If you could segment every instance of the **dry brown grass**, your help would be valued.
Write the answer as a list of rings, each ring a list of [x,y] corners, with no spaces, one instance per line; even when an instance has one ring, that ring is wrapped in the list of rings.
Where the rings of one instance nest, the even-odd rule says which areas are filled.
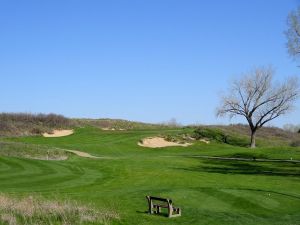
[[[20,198],[14,198],[0,193],[0,222],[10,225],[27,224],[27,225],[36,224],[47,224],[51,225],[54,224],[73,225],[85,223],[109,224],[111,220],[119,219],[119,215],[114,211],[103,210],[99,210],[94,207],[86,205],[82,205],[75,201],[68,201],[46,200],[39,197],[34,197],[32,196]]]
[[[25,158],[43,160],[67,160],[70,154],[64,150],[59,149],[55,148],[52,148],[40,145],[29,144],[25,143],[7,142],[2,142],[0,139],[0,156],[10,157]]]
[[[33,135],[37,135],[41,134],[45,132],[49,132],[54,129],[70,128],[74,125],[73,121],[61,115],[53,114],[41,114],[19,113],[0,113],[0,136],[14,136]]]

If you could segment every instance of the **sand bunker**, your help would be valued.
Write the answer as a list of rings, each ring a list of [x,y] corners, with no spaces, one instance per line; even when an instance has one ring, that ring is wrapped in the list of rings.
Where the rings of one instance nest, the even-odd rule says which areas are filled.
[[[166,141],[164,138],[160,137],[153,137],[151,138],[146,138],[142,140],[142,144],[140,141],[138,144],[139,146],[153,148],[160,148],[164,147],[179,146],[186,147],[192,144],[188,143],[184,143],[184,144],[173,142]]]
[[[72,130],[53,130],[52,133],[43,133],[43,136],[46,137],[61,137],[68,136],[74,133],[74,131]]]
[[[93,156],[88,153],[75,150],[66,150],[64,151],[70,152],[77,155],[78,156],[86,158],[102,158],[104,157],[99,157]]]
[[[205,139],[201,139],[198,141],[203,142],[207,144],[210,144],[210,141]]]
[[[125,129],[119,128],[121,129],[111,128],[102,128],[102,130],[107,131],[125,131]]]

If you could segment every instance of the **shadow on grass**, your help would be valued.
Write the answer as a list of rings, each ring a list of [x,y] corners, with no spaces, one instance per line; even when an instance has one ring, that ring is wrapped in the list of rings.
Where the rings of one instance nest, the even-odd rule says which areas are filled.
[[[197,159],[200,161],[200,165],[195,167],[187,168],[180,168],[180,169],[189,171],[198,172],[218,173],[221,174],[235,174],[256,175],[280,176],[300,177],[300,169],[299,165],[288,163],[283,163],[261,162],[254,161],[252,162],[245,162],[230,160],[208,159]]]
[[[151,214],[147,211],[142,211],[138,210],[137,212],[136,210],[136,213],[141,214],[152,216],[153,216],[168,217],[168,213],[167,212],[155,213]]]
[[[283,196],[295,199],[300,200],[300,195],[297,195],[289,193],[280,192],[272,190],[267,190],[256,188],[221,188],[224,190],[229,190],[242,191],[257,192],[267,194],[274,194]],[[212,187],[197,187],[199,188],[194,188],[201,191],[202,192],[215,192],[216,190],[216,188]]]

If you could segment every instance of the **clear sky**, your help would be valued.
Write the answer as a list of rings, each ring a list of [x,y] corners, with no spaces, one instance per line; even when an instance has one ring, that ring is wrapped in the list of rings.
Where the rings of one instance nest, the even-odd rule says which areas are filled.
[[[289,12],[300,5],[300,1],[292,0],[221,0],[217,1],[183,0],[102,0],[68,0],[30,1],[0,0],[0,75],[1,79],[0,98],[0,111],[9,112],[54,112],[71,117],[110,118],[119,118],[149,122],[161,122],[174,118],[183,123],[199,123],[206,124],[229,123],[229,119],[216,119],[215,110],[219,102],[220,92],[226,89],[231,79],[241,73],[246,72],[255,66],[266,65],[273,65],[276,70],[276,79],[280,80],[289,75],[300,75],[298,64],[289,57],[285,45],[286,39],[283,33],[286,28],[286,19]],[[294,112],[271,123],[278,126],[288,123],[300,124],[300,101],[298,101]]]

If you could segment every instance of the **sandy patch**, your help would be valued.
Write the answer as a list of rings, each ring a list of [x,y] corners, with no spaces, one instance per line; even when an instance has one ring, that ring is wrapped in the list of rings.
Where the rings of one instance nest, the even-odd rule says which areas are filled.
[[[102,128],[102,130],[107,131],[125,131],[125,129],[119,128],[121,129],[109,128]]]
[[[67,150],[65,151],[70,152],[77,155],[78,156],[86,158],[101,158],[99,157],[93,156],[88,153],[75,150]]]
[[[179,146],[186,147],[192,144],[188,143],[184,143],[184,144],[173,142],[166,141],[164,138],[160,137],[152,137],[150,138],[146,138],[142,140],[142,143],[139,142],[138,145],[143,147],[156,148],[168,147],[175,146]]]
[[[68,136],[74,133],[74,131],[72,130],[53,130],[52,133],[43,133],[43,136],[46,137],[61,137]]]
[[[203,142],[207,144],[211,144],[209,143],[211,142],[205,139],[201,139],[198,141]]]

